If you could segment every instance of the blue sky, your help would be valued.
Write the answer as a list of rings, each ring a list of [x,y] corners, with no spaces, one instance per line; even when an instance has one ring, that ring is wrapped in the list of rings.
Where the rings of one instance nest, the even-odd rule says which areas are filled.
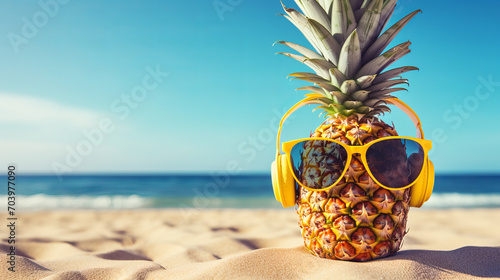
[[[0,150],[2,167],[14,162],[24,172],[64,173],[99,172],[194,172],[218,171],[266,172],[274,158],[276,123],[283,111],[301,99],[303,93],[294,91],[302,82],[286,80],[287,74],[309,70],[302,64],[274,53],[288,50],[283,46],[272,46],[273,42],[283,40],[307,45],[299,32],[284,18],[275,14],[282,12],[280,1],[267,0],[215,1],[54,1],[2,1],[0,12]],[[395,65],[414,65],[422,70],[403,75],[411,82],[408,93],[401,92],[398,96],[414,108],[421,117],[426,137],[434,141],[432,157],[438,173],[500,172],[500,149],[494,145],[500,138],[500,130],[496,129],[497,107],[500,103],[500,60],[497,15],[500,5],[497,1],[452,1],[419,1],[401,0],[392,22],[417,9],[423,9],[398,36],[393,43],[412,41],[412,52]],[[304,137],[322,121],[309,107],[298,112],[285,127],[284,139]],[[394,122],[401,135],[415,136],[411,123],[402,113],[396,111],[383,119]],[[215,5],[227,5],[225,10],[216,10]],[[294,1],[284,1],[289,7],[295,7]]]

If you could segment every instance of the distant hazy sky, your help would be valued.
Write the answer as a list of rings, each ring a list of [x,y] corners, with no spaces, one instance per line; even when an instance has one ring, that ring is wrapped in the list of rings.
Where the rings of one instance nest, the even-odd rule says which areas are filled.
[[[2,0],[0,6],[0,167],[13,163],[23,172],[84,172],[189,172],[241,169],[246,172],[267,172],[274,157],[276,124],[283,111],[302,98],[303,93],[294,91],[304,83],[284,79],[288,74],[308,70],[305,66],[289,58],[273,54],[288,49],[283,46],[272,46],[274,41],[285,40],[307,45],[302,36],[287,20],[275,14],[283,12],[279,0],[239,0],[150,1],[128,0],[116,1],[72,0],[10,1]],[[398,96],[413,107],[421,117],[426,137],[434,141],[432,158],[438,172],[500,172],[500,135],[498,111],[500,104],[500,36],[498,20],[500,2],[491,0],[463,1],[400,0],[393,22],[416,9],[423,9],[395,40],[393,44],[412,40],[412,53],[393,66],[414,65],[422,70],[403,75],[411,82],[408,93],[401,92]],[[299,111],[285,127],[284,139],[304,137],[322,121],[309,107]],[[401,135],[415,136],[411,123],[401,112],[396,111],[384,120],[393,121]],[[292,0],[283,0],[287,6],[296,7]]]

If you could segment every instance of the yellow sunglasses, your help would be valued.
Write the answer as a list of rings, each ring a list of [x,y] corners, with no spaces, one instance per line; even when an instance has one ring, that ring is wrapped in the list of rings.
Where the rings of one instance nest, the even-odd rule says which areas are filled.
[[[390,190],[400,190],[408,188],[418,181],[424,172],[424,166],[428,158],[428,153],[432,146],[432,141],[418,138],[393,136],[375,140],[363,146],[350,146],[344,143],[330,139],[322,138],[304,138],[283,143],[283,150],[286,154],[288,165],[296,182],[306,189],[313,191],[326,191],[339,183],[352,166],[353,154],[359,154],[361,161],[371,178],[380,186]]]

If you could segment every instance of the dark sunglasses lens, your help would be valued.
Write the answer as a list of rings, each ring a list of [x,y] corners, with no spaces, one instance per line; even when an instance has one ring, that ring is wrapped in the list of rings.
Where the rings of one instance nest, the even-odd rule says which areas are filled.
[[[296,177],[302,184],[312,189],[324,189],[333,185],[340,177],[344,171],[347,159],[347,151],[338,143],[326,140],[306,140],[295,144],[290,153],[292,168]]]
[[[391,188],[403,188],[413,183],[421,172],[424,162],[424,151],[419,143],[408,139],[390,139],[375,143],[368,148],[366,155],[368,166],[373,176],[382,184]]]

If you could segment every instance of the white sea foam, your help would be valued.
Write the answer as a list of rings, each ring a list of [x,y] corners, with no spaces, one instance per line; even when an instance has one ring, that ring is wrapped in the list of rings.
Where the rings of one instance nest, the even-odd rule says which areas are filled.
[[[157,201],[153,198],[142,197],[137,195],[123,196],[119,195],[111,196],[54,196],[43,194],[26,196],[20,195],[16,196],[16,203],[15,208],[19,211],[28,211],[58,209],[131,209],[173,207],[189,207],[192,198],[164,198]],[[422,207],[426,209],[461,208],[500,207],[500,194],[472,194],[450,193],[434,193],[429,200]],[[255,199],[242,197],[240,198],[223,198],[211,200],[204,208],[238,208],[242,207],[255,208],[273,208],[277,205],[272,197]],[[8,200],[6,195],[0,195],[0,202],[4,200],[5,206]]]
[[[135,195],[127,196],[98,196],[94,197],[90,196],[53,196],[42,194],[36,194],[38,195],[24,196],[20,195],[16,196],[16,204],[15,208],[19,210],[32,210],[55,209],[126,209],[143,208],[148,207],[151,203],[151,199],[146,198]],[[7,196],[0,196],[0,201],[7,201]]]
[[[434,193],[428,201],[424,205],[425,208],[464,208],[487,207],[500,207],[500,194],[473,194],[451,193]]]

